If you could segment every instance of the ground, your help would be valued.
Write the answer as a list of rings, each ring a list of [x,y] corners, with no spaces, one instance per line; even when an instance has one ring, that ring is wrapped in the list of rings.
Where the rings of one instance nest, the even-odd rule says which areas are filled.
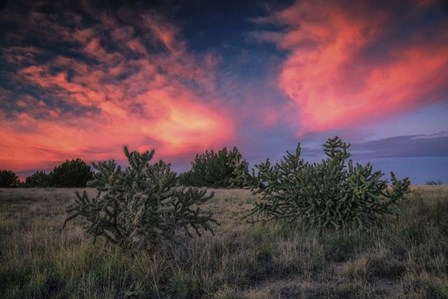
[[[65,209],[74,199],[75,189],[0,189],[0,298],[7,298],[239,298],[448,298],[448,188],[443,186],[414,186],[410,195],[400,204],[401,216],[397,219],[385,219],[383,226],[366,233],[330,233],[319,236],[316,232],[309,232],[300,227],[282,227],[274,223],[250,223],[249,219],[241,219],[252,207],[256,199],[248,190],[213,190],[216,196],[201,208],[213,211],[221,226],[216,226],[214,235],[208,233],[199,238],[181,238],[177,244],[154,253],[141,252],[131,255],[114,246],[106,245],[100,238],[95,242],[85,234],[80,219],[61,229],[66,216]],[[88,194],[95,194],[95,189],[87,189]]]

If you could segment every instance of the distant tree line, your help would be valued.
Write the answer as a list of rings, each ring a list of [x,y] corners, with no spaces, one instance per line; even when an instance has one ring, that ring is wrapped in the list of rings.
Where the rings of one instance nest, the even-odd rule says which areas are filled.
[[[438,181],[432,180],[429,181],[428,182],[427,180],[426,185],[443,185],[443,181],[439,180]]]
[[[89,165],[77,157],[77,159],[67,160],[56,167],[48,174],[43,171],[37,171],[33,174],[25,179],[25,182],[20,182],[16,174],[10,170],[0,170],[0,187],[79,187],[86,187],[87,182],[93,179],[93,173]]]
[[[235,146],[231,151],[225,147],[217,152],[210,150],[206,150],[205,153],[197,154],[194,160],[191,164],[191,169],[177,176],[177,180],[180,185],[199,187],[226,188],[234,187],[235,188],[243,187],[241,183],[236,182],[234,161],[238,161],[238,167],[241,168],[237,173],[248,172],[248,165],[247,161],[243,159],[239,151]],[[37,171],[25,179],[25,182],[20,182],[16,174],[10,170],[1,170],[0,179],[0,187],[86,187],[88,182],[92,180],[94,174],[90,166],[79,158],[72,160],[67,160],[48,173],[41,171]]]
[[[239,188],[244,187],[244,182],[237,179],[237,172],[242,177],[249,177],[248,163],[236,147],[230,150],[225,147],[218,151],[208,150],[202,153],[198,153],[192,162],[189,170],[177,176],[177,181],[180,185],[198,187],[225,188]],[[0,170],[0,187],[86,187],[88,182],[93,180],[94,173],[89,165],[77,157],[77,159],[67,160],[56,167],[51,172],[37,171],[26,178],[25,182],[20,182],[16,174],[10,170]],[[427,181],[426,185],[440,185],[444,183],[440,181]]]

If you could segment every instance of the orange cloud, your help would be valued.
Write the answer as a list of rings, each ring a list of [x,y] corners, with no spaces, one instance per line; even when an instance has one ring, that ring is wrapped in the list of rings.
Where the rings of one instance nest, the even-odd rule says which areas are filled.
[[[144,40],[135,37],[133,27],[128,24],[122,27],[110,17],[102,16],[101,23],[95,29],[65,30],[61,39],[77,44],[82,59],[69,56],[57,55],[44,62],[33,59],[18,70],[16,79],[26,82],[39,91],[39,95],[21,95],[16,98],[15,111],[9,115],[0,114],[0,167],[20,171],[51,168],[65,159],[79,157],[87,161],[110,159],[122,159],[122,145],[129,145],[131,149],[146,150],[155,148],[157,157],[169,160],[179,155],[194,154],[207,148],[221,146],[233,138],[234,130],[232,121],[225,109],[219,106],[214,88],[215,68],[213,57],[206,55],[199,57],[187,53],[173,26],[160,19],[144,19],[139,26],[146,26],[152,34]],[[20,57],[28,53],[39,53],[38,49],[31,49],[8,51],[11,61],[25,61]],[[163,45],[166,49],[154,52],[149,51],[145,45],[154,41]],[[104,43],[108,38],[119,43],[118,49]],[[140,55],[129,58],[129,50]]]
[[[19,114],[14,121],[0,120],[2,124],[0,131],[1,148],[0,153],[0,164],[4,167],[8,166],[19,171],[43,165],[42,161],[60,161],[68,158],[81,157],[88,161],[114,158],[121,159],[121,149],[123,145],[148,149],[156,147],[159,158],[171,158],[177,155],[202,150],[226,140],[232,136],[232,128],[226,119],[206,106],[185,100],[181,103],[173,102],[168,98],[163,98],[160,110],[168,115],[162,118],[142,117],[136,117],[121,108],[111,104],[103,103],[101,109],[103,113],[94,119],[78,118],[74,117],[68,120],[39,120],[26,113]]]
[[[386,117],[392,113],[412,108],[435,99],[430,94],[448,81],[448,48],[446,43],[442,44],[429,40],[424,36],[416,34],[406,41],[401,43],[387,41],[381,44],[381,39],[390,29],[390,16],[383,10],[370,11],[359,4],[349,8],[335,2],[317,1],[298,1],[296,4],[276,14],[275,19],[290,29],[276,40],[279,47],[288,50],[289,54],[282,67],[279,78],[280,87],[298,107],[301,126],[301,134],[314,131],[342,128]],[[365,53],[369,47],[385,48],[384,57],[373,58]],[[447,36],[446,32],[440,32],[439,40],[446,40]]]

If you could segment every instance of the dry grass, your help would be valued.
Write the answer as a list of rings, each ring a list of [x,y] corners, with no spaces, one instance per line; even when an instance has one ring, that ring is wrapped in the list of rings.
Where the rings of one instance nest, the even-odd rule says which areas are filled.
[[[152,256],[144,252],[131,256],[116,248],[106,246],[100,241],[95,244],[84,233],[78,221],[61,230],[65,216],[65,208],[74,198],[74,189],[0,189],[0,298],[9,298],[213,298],[448,298],[448,188],[444,186],[415,186],[408,200],[402,202],[402,216],[367,234],[348,232],[341,234],[328,234],[318,238],[314,232],[305,232],[299,227],[282,228],[274,224],[250,224],[240,219],[250,210],[255,198],[246,190],[215,190],[215,198],[203,207],[212,211],[221,223],[214,236],[207,234],[199,238],[179,240],[178,246],[163,249]]]

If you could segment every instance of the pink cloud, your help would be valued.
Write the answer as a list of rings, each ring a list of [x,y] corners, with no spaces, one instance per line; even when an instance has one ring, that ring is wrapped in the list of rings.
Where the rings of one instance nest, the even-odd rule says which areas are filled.
[[[177,31],[176,27],[162,20],[155,14],[151,14],[143,16],[143,21],[146,26],[151,30],[153,38],[162,44],[168,50],[172,53],[177,53],[182,52],[184,47],[184,43],[176,39]]]
[[[128,25],[120,25],[107,16],[101,16],[102,25],[87,29],[64,29],[61,38],[81,46],[79,53],[88,59],[78,59],[68,56],[56,55],[44,63],[37,61],[21,68],[17,74],[18,78],[25,81],[44,92],[46,98],[28,95],[16,100],[16,107],[26,112],[17,112],[12,116],[0,115],[0,165],[19,171],[36,168],[43,169],[65,159],[79,157],[88,161],[108,159],[122,159],[122,145],[128,145],[132,148],[141,150],[155,148],[158,158],[170,159],[180,155],[193,154],[211,147],[222,146],[234,136],[234,126],[229,112],[219,105],[215,91],[215,60],[211,55],[195,56],[185,51],[183,42],[177,35],[176,28],[161,18],[153,19],[143,18],[144,24],[152,35],[146,40],[133,37],[133,29]],[[119,47],[109,48],[102,42],[108,38],[116,42],[121,41],[127,47],[143,56],[131,58]],[[166,48],[163,52],[150,52],[143,44],[156,41]],[[87,60],[94,59],[97,63],[91,63]],[[54,26],[46,21],[46,26]],[[199,86],[192,89],[191,85]]]
[[[279,86],[298,107],[301,126],[300,134],[315,131],[344,128],[365,122],[369,122],[387,117],[396,112],[411,109],[438,99],[429,95],[448,81],[448,47],[417,33],[405,43],[391,43],[387,46],[387,56],[382,59],[371,59],[363,54],[367,47],[372,46],[388,32],[392,16],[381,10],[370,11],[361,4],[353,5],[349,8],[341,2],[311,1],[299,1],[290,7],[277,13],[274,18],[279,23],[287,26],[288,30],[276,41],[279,47],[290,52],[282,66],[279,77]],[[445,31],[440,33],[440,40],[446,39],[447,35]]]

